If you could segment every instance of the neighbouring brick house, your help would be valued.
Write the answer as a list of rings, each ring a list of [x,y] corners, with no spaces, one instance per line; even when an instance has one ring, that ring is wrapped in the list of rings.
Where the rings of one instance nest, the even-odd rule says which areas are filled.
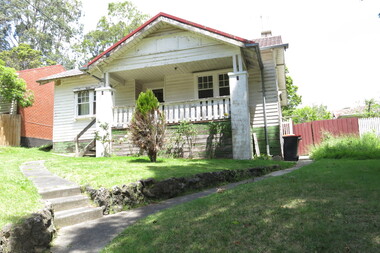
[[[34,147],[44,145],[52,142],[53,127],[54,97],[54,81],[43,85],[41,85],[35,81],[43,77],[59,73],[65,71],[64,67],[60,65],[54,65],[45,67],[18,71],[19,77],[25,80],[27,84],[27,88],[33,91],[35,99],[33,106],[26,108],[19,108],[18,111],[22,118],[21,123],[21,146],[30,147]]]

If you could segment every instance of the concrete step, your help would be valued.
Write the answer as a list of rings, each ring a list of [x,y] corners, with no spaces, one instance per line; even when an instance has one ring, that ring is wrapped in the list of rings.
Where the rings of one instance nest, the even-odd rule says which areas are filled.
[[[83,207],[79,208],[61,211],[55,213],[55,217],[54,222],[56,227],[60,228],[92,220],[100,218],[103,216],[101,207]]]
[[[58,198],[50,199],[46,199],[46,201],[48,201],[53,204],[52,205],[55,212],[67,210],[76,208],[85,207],[90,205],[89,199],[87,196],[81,195],[74,195],[76,196],[71,196]]]
[[[49,189],[45,189],[39,192],[43,199],[51,199],[65,197],[79,195],[81,194],[80,187],[78,186],[61,186],[63,187],[59,187],[53,188],[53,187]]]

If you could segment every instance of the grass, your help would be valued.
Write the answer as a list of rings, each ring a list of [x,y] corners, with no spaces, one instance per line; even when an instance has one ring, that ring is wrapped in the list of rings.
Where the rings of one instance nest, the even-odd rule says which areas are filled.
[[[252,184],[243,185],[220,194],[215,194],[151,215],[128,228],[104,249],[102,253],[131,252],[369,252],[380,252],[380,190],[380,160],[319,160],[308,166],[281,177],[272,178]]]
[[[137,157],[83,158],[65,157],[56,155],[48,152],[44,152],[37,149],[13,148],[0,148],[0,228],[9,223],[16,223],[21,220],[24,216],[37,210],[43,206],[36,189],[31,182],[24,177],[19,168],[22,163],[27,161],[46,160],[45,164],[50,171],[75,182],[81,185],[90,185],[93,187],[105,187],[110,188],[115,185],[120,185],[151,177],[159,180],[171,177],[191,176],[190,175],[207,171],[213,171],[225,169],[239,169],[280,163],[272,161],[246,161],[224,160],[197,160],[175,159],[159,159],[159,163],[150,163],[148,158],[142,157]],[[292,163],[281,162],[281,166],[286,167],[290,167]]]
[[[120,185],[148,178],[153,178],[160,180],[172,177],[187,177],[198,173],[222,170],[231,169],[241,169],[268,165],[277,164],[284,168],[290,167],[295,163],[260,160],[250,160],[240,161],[228,159],[200,160],[202,159],[180,159],[158,158],[158,163],[150,163],[148,157],[112,157],[110,158],[67,158],[57,161],[50,161],[46,164],[50,171],[77,183],[81,185],[90,185],[97,188],[101,187],[110,188],[116,185]]]
[[[364,160],[365,159],[380,159],[380,138],[374,134],[368,133],[361,137],[353,136],[348,136],[334,137],[330,135],[326,135],[323,142],[319,145],[314,148],[311,152],[311,156],[314,160],[325,159],[340,159],[344,158]]]
[[[22,163],[27,161],[53,159],[51,154],[34,149],[14,148],[0,148],[0,225],[1,229],[6,223],[16,223],[24,216],[32,212],[37,210],[43,206],[41,202],[39,201],[40,197],[38,194],[36,189],[31,182],[24,177],[19,168]]]

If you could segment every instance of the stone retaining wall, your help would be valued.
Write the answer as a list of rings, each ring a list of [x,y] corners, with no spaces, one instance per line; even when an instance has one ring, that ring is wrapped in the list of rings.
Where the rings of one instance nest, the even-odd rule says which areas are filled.
[[[253,168],[238,170],[225,170],[213,172],[202,173],[186,178],[171,178],[157,182],[155,179],[147,179],[121,186],[115,186],[111,189],[101,188],[96,190],[90,187],[86,187],[85,190],[89,193],[91,198],[98,206],[103,207],[103,213],[108,214],[114,212],[119,212],[123,210],[132,208],[152,200],[161,200],[171,198],[192,190],[198,190],[220,185],[224,183],[235,182],[245,178],[257,177],[279,169],[280,165],[273,165],[273,166]]]
[[[50,244],[56,231],[53,223],[54,215],[51,205],[47,205],[44,209],[30,215],[18,224],[9,224],[3,227],[0,233],[0,253],[33,253],[46,252],[50,248]]]

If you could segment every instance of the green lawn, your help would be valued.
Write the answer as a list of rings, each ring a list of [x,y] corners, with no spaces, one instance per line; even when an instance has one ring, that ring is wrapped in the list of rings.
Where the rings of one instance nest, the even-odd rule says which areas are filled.
[[[20,220],[21,217],[39,209],[43,206],[39,201],[40,197],[32,183],[24,177],[19,168],[22,163],[28,161],[38,160],[55,159],[50,153],[43,152],[36,149],[12,148],[0,148],[0,224],[0,229],[6,224],[11,222],[14,223]]]
[[[226,169],[237,169],[253,167],[264,165],[277,164],[280,162],[265,161],[203,160],[169,159],[159,159],[159,162],[154,164],[149,162],[147,157],[137,157],[83,158],[65,157],[36,149],[14,148],[0,148],[0,230],[5,224],[18,222],[22,217],[35,211],[43,206],[40,201],[40,197],[32,183],[24,177],[19,168],[22,163],[27,161],[46,160],[45,164],[52,172],[76,182],[81,185],[90,185],[93,187],[98,187],[102,186],[110,188],[115,185],[120,185],[151,177],[159,180],[171,177],[189,176],[196,173]],[[288,167],[292,165],[292,163],[281,162],[281,166]]]
[[[102,252],[247,252],[380,252],[380,160],[320,160],[308,166],[281,177],[271,178],[257,183],[242,185],[237,188],[196,200],[150,216],[127,229]]]
[[[160,180],[172,177],[187,177],[199,173],[230,169],[242,169],[275,164],[280,164],[282,168],[286,168],[290,167],[295,163],[263,160],[250,160],[240,161],[229,159],[199,160],[201,159],[166,159],[158,158],[158,163],[151,163],[147,157],[111,157],[109,158],[65,158],[58,161],[50,161],[46,163],[49,170],[59,175],[75,182],[81,185],[90,185],[96,188],[103,187],[110,188],[115,185],[122,185],[128,183],[134,182],[141,179],[152,178]]]

